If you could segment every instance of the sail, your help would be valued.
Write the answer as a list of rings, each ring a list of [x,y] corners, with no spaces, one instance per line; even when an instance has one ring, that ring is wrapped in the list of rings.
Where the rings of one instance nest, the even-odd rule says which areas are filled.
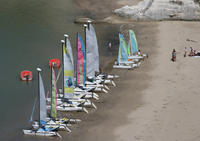
[[[129,30],[130,41],[131,45],[131,52],[132,54],[138,52],[138,46],[135,34],[133,30]]]
[[[57,92],[56,81],[56,77],[55,72],[52,66],[52,75],[51,73],[52,77],[52,95],[51,110],[51,117],[55,119],[57,114]]]
[[[119,34],[120,43],[121,55],[121,61],[128,61],[127,47],[126,42],[122,34]]]
[[[127,53],[129,57],[131,54],[131,44],[130,40],[129,40],[127,48]]]
[[[45,123],[43,122],[46,122],[47,115],[46,104],[45,92],[42,78],[39,72],[39,89],[40,103],[40,123],[43,124]]]
[[[122,59],[121,54],[121,47],[119,45],[118,56],[118,64],[122,63],[121,62],[121,57]]]
[[[87,72],[87,76],[91,76],[93,77],[95,76],[95,72],[99,72],[99,56],[98,45],[95,31],[93,26],[91,25],[93,24],[89,24],[89,25],[86,29],[86,64],[87,68],[86,70]]]
[[[68,55],[69,53],[71,63],[72,63],[73,68],[74,66],[74,62],[72,49],[71,44],[69,39],[67,38],[66,44],[66,48]]]
[[[77,76],[76,80],[77,79],[76,81],[77,85],[83,84],[84,86],[86,79],[86,70],[85,55],[85,50],[82,38],[81,38],[80,34],[78,34],[77,45],[77,52],[78,50],[77,55]]]
[[[73,97],[74,95],[74,71],[73,58],[71,46],[69,39],[67,39],[67,43],[66,45],[68,46],[63,45],[63,54],[64,70],[64,98],[67,98],[68,99]]]

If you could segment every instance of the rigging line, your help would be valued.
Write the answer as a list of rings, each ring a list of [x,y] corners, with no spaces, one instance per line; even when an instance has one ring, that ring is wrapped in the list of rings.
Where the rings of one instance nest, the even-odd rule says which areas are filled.
[[[38,95],[37,95],[34,101],[34,106],[33,107],[31,116],[29,122],[30,122],[34,121],[32,120],[35,109],[38,97]]]

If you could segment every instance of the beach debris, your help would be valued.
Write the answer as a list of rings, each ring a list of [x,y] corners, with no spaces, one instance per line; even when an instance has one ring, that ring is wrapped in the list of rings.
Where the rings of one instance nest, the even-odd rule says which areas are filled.
[[[187,38],[186,41],[193,42],[197,42],[197,41],[190,39]]]

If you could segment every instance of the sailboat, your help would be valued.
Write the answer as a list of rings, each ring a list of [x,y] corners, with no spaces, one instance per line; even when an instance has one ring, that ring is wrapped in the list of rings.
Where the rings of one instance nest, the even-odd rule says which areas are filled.
[[[87,113],[89,112],[83,107],[92,107],[96,108],[96,106],[90,100],[86,99],[81,99],[83,98],[87,95],[89,94],[85,92],[79,93],[75,93],[74,88],[75,88],[74,83],[74,72],[73,59],[71,47],[69,40],[67,36],[66,41],[62,41],[63,57],[63,77],[64,75],[63,82],[63,96],[58,99],[57,100],[58,107],[56,108],[60,111],[84,111]],[[49,101],[50,101],[50,99],[46,99]],[[93,96],[92,94],[91,96]],[[49,106],[48,108],[50,108]]]
[[[129,36],[130,40],[129,38],[128,51],[128,58],[130,59],[137,60],[142,59],[148,55],[145,54],[138,54],[139,48],[138,50],[138,45],[137,41],[136,36],[133,30],[129,30]]]
[[[119,34],[119,42],[120,40],[118,55],[118,59],[113,66],[113,68],[120,68],[125,69],[129,69],[139,66],[133,61],[129,61],[128,59],[128,55],[126,42],[124,38],[123,34]]]
[[[65,67],[66,65],[65,72],[65,76],[66,74],[65,78],[69,77],[69,78],[70,80],[72,79],[71,87],[75,87],[73,90],[73,98],[73,99],[77,98],[75,99],[85,98],[87,99],[92,98],[98,100],[99,98],[99,97],[96,93],[92,92],[89,92],[89,90],[84,90],[77,87],[76,88],[75,85],[73,77],[74,79],[74,62],[72,50],[71,46],[70,41],[67,34],[63,35],[65,36],[65,44],[62,44],[66,47],[64,51],[63,49],[63,58],[64,56],[63,63]],[[66,72],[71,72],[70,76],[68,76],[68,73]],[[64,88],[70,90],[70,88],[72,92],[72,90],[69,86],[69,88]],[[67,71],[68,69],[70,71]]]
[[[56,78],[55,73],[53,67],[51,68],[52,72],[52,87],[51,85],[52,91],[52,98],[48,98],[47,101],[52,103],[50,104],[52,105],[48,105],[47,108],[47,109],[51,109],[51,115],[55,117],[55,113],[57,110],[60,111],[85,111],[87,113],[89,112],[83,107],[78,106],[86,101],[83,100],[81,101],[82,102],[78,101],[79,102],[70,100],[67,98],[72,98],[72,95],[68,96],[66,95],[68,94],[64,93],[64,97],[60,98],[57,99],[56,94],[57,96]],[[66,91],[68,92],[71,92],[71,89],[70,91]],[[73,88],[72,90],[73,91]]]
[[[87,26],[85,24],[85,28],[86,50],[86,68],[87,80],[89,80],[90,81],[86,81],[86,85],[93,86],[104,87],[109,90],[109,89],[106,84],[111,84],[115,86],[116,86],[114,82],[114,81],[108,79],[108,75],[102,74],[100,74],[99,69],[99,55],[97,39],[94,27],[93,26],[89,20]],[[113,77],[114,79],[114,74]],[[109,76],[111,76],[110,74]]]
[[[84,89],[88,90],[92,90],[98,92],[103,92],[108,93],[108,91],[103,88],[103,85],[92,85],[94,84],[88,85],[88,82],[86,81],[87,77],[86,78],[87,73],[86,68],[87,70],[86,65],[86,56],[84,44],[82,38],[78,32],[77,37],[77,52],[78,50],[77,55],[77,70],[76,81],[76,85]]]
[[[57,136],[62,137],[56,132],[53,131],[59,127],[57,126],[56,128],[55,126],[53,127],[46,126],[47,118],[46,102],[45,95],[44,87],[42,78],[40,73],[41,71],[41,69],[39,68],[37,68],[38,74],[38,95],[36,99],[34,104],[32,113],[31,117],[30,122],[34,124],[32,124],[32,129],[28,130],[23,130],[23,133],[26,135],[43,136]],[[39,120],[34,122],[33,121],[32,119],[36,104],[38,97],[39,99]]]

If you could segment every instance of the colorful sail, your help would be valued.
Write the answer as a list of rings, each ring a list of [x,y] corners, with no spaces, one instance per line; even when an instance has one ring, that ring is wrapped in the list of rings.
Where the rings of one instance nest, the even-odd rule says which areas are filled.
[[[56,81],[56,77],[55,72],[52,66],[52,75],[51,73],[52,77],[52,95],[51,110],[51,117],[55,119],[57,114],[57,92]]]
[[[80,34],[78,34],[77,45],[77,52],[78,50],[77,55],[77,79],[76,81],[77,85],[83,84],[84,86],[86,79],[86,67],[85,58],[86,60],[85,55],[85,50],[82,38],[81,38]]]
[[[98,45],[95,31],[93,26],[91,25],[93,24],[89,24],[89,25],[86,29],[86,63],[87,67],[86,72],[87,70],[87,76],[91,76],[93,77],[95,76],[95,72],[99,72],[99,58]]]
[[[128,61],[128,57],[127,48],[126,42],[124,38],[123,34],[119,34],[120,43],[121,55],[121,61]]]
[[[118,64],[122,63],[121,62],[121,57],[122,59],[121,54],[121,48],[119,44],[118,57]]]
[[[130,41],[131,47],[131,53],[133,54],[138,52],[138,45],[135,34],[133,30],[129,30]]]
[[[66,47],[64,44],[63,47],[63,54],[64,70],[64,98],[68,99],[73,97],[74,95],[74,71],[73,58],[71,46],[69,39],[67,39]]]
[[[47,115],[46,104],[45,92],[44,87],[43,81],[40,72],[39,74],[39,89],[40,103],[40,124],[45,124],[46,122]]]
[[[127,48],[127,53],[129,57],[131,54],[131,44],[130,40],[129,40]]]

